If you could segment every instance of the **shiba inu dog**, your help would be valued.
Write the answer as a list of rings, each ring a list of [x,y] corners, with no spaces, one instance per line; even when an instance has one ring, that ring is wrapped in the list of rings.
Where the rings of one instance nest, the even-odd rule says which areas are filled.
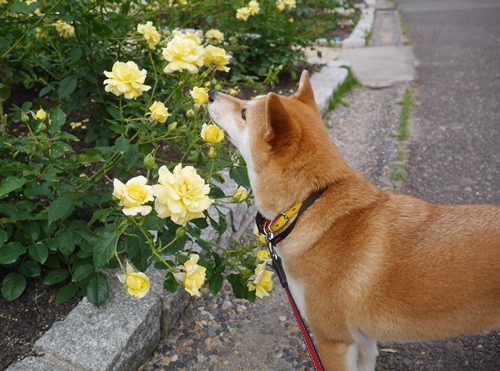
[[[276,249],[283,262],[290,290],[313,333],[324,368],[331,371],[374,371],[378,353],[376,342],[431,340],[487,331],[500,327],[500,207],[484,205],[445,206],[432,204],[409,196],[385,192],[371,185],[367,179],[350,168],[331,142],[315,102],[308,75],[304,70],[296,96],[284,97],[272,93],[246,101],[213,91],[209,95],[209,112],[213,121],[222,127],[245,159],[257,207],[264,217],[271,220],[318,190],[325,189],[321,196],[300,216],[288,238],[278,243]]]

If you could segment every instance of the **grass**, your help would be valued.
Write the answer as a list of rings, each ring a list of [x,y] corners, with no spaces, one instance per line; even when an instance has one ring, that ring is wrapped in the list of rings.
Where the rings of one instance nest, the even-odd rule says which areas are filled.
[[[390,179],[391,177],[396,182],[405,180],[407,176],[405,169],[404,158],[405,160],[405,152],[402,148],[403,146],[403,142],[409,138],[409,120],[411,115],[411,111],[413,103],[413,89],[407,88],[404,95],[403,100],[399,103],[402,105],[402,109],[400,115],[398,131],[397,137],[400,142],[400,148],[398,152],[397,156],[392,166],[392,169],[389,175]]]
[[[334,91],[333,96],[329,104],[329,110],[334,110],[340,103],[345,106],[349,105],[343,101],[344,96],[350,92],[355,88],[361,85],[354,75],[349,67],[344,67],[348,70],[348,74],[344,82]]]
[[[405,152],[404,151],[400,149],[398,152],[396,159],[393,165],[392,164],[392,169],[389,175],[390,178],[397,182],[397,181],[401,181],[405,180],[407,176],[406,173],[404,163]]]
[[[412,94],[413,96],[413,89],[407,88],[404,95],[402,103],[401,102],[402,108],[399,123],[398,138],[401,142],[409,138],[409,120],[413,103]]]

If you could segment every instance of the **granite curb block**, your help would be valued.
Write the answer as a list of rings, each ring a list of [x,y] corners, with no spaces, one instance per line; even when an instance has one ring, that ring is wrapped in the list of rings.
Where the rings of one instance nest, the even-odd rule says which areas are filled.
[[[73,310],[64,321],[57,322],[35,343],[34,350],[40,357],[29,356],[18,363],[9,367],[7,371],[134,371],[144,363],[157,346],[161,338],[167,335],[189,303],[191,296],[181,287],[174,293],[166,292],[163,288],[164,273],[150,266],[146,272],[151,282],[150,294],[141,299],[132,298],[120,285],[116,277],[116,271],[111,270],[102,272],[108,280],[111,295],[102,307],[96,308],[85,297]],[[349,62],[329,61],[320,71],[311,76],[311,84],[322,116],[326,113],[334,92],[344,81],[348,74]],[[217,205],[227,218],[228,229],[220,242],[228,244],[232,236],[246,226],[250,217],[255,214],[255,207],[247,208],[245,204]],[[363,39],[361,47],[365,45],[366,30],[370,30],[373,23],[373,13],[375,0],[366,0],[368,6],[350,37],[347,45],[359,44],[358,37]],[[226,176],[227,181],[222,185],[227,194],[231,194],[238,186]],[[207,232],[206,239],[216,239]],[[216,219],[218,215],[210,213]]]
[[[361,17],[353,31],[349,36],[349,37],[342,41],[342,47],[343,49],[364,47],[366,44],[366,39],[371,31],[374,19],[375,11],[376,0],[365,0],[367,7],[361,10],[362,14]]]

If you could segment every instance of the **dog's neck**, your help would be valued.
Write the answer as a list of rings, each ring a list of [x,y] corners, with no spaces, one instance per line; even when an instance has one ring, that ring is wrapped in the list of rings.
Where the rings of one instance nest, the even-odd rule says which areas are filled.
[[[356,174],[347,164],[332,144],[328,157],[315,160],[314,153],[309,161],[315,161],[315,167],[306,163],[292,163],[285,167],[274,166],[267,164],[265,171],[255,171],[253,166],[248,168],[248,172],[251,184],[255,197],[257,207],[264,217],[271,219],[284,212],[289,209],[292,205],[305,199],[310,195],[318,190],[328,188],[340,183]]]

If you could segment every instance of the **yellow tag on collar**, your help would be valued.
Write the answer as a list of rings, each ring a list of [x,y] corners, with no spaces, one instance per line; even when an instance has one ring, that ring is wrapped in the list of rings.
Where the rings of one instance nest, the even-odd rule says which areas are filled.
[[[303,201],[301,201],[292,206],[289,210],[284,213],[282,213],[280,217],[271,224],[270,229],[272,232],[276,232],[284,226],[288,221],[291,218],[298,213],[303,203]]]

